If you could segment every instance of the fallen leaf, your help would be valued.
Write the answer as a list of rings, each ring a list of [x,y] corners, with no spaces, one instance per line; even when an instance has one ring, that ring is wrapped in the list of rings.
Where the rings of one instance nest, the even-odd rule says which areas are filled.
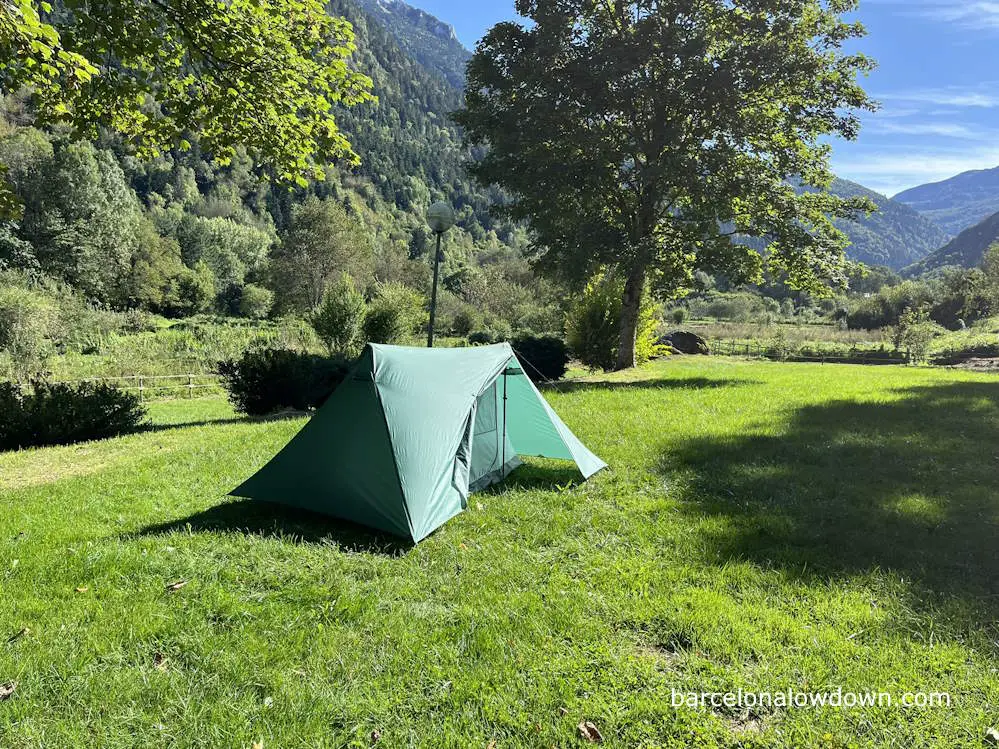
[[[252,749],[263,749],[264,745],[262,738],[260,741],[256,741],[252,743],[251,748]]]
[[[77,593],[84,593],[88,591],[90,589],[86,586],[80,586],[82,587],[78,587],[75,589]]]
[[[17,682],[8,682],[0,685],[0,701],[4,701],[8,699],[13,695],[17,688]]]
[[[379,730],[376,729],[371,732],[371,743],[377,743],[381,738],[381,734]]]
[[[27,627],[23,627],[20,631],[11,636],[8,640],[8,643],[12,643],[21,638],[29,634],[31,630]]]
[[[460,543],[459,546],[459,548],[463,550],[467,550],[468,548],[466,544],[464,543]]]
[[[559,710],[560,714],[564,716],[569,714],[570,711],[565,707],[563,706],[559,708]]]
[[[478,502],[476,504],[476,509],[480,511],[484,510],[484,506],[482,503]]]
[[[273,703],[273,698],[270,696],[268,696],[264,698],[263,703],[264,708],[268,708],[272,707]]]
[[[599,743],[603,741],[603,736],[592,721],[582,721],[578,726],[578,730],[581,738],[592,743]]]
[[[154,666],[157,670],[166,672],[168,668],[168,660],[164,654],[158,652],[154,654],[153,661]]]
[[[175,592],[186,586],[189,582],[185,580],[180,580],[175,582],[171,583],[166,586],[166,592]]]
[[[985,737],[986,742],[992,745],[999,746],[999,732],[993,727],[989,727],[986,732]]]
[[[487,749],[497,749],[497,743],[495,739],[491,740],[490,740],[486,748]]]

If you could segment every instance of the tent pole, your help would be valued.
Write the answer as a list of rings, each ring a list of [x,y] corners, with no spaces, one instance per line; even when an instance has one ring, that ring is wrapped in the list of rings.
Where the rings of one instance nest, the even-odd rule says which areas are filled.
[[[501,439],[502,441],[502,461],[500,469],[501,473],[505,468],[505,446],[506,442],[507,420],[507,373],[504,369],[503,410],[503,427]]]

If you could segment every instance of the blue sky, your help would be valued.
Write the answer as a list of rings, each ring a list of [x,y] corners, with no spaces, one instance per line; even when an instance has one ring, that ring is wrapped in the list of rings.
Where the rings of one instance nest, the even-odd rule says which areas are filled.
[[[857,17],[866,24],[869,34],[858,47],[879,62],[880,68],[866,80],[866,89],[883,104],[880,112],[865,118],[865,126],[857,143],[836,142],[832,164],[839,175],[889,195],[919,184],[944,179],[963,171],[999,166],[999,0],[862,0]],[[470,48],[493,23],[513,16],[513,0],[408,0],[454,26],[462,42]]]

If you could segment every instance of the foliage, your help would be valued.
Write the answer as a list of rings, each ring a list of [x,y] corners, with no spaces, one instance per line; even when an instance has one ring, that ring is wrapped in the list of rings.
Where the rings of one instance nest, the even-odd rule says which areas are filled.
[[[274,303],[274,295],[272,291],[263,287],[248,283],[242,290],[239,305],[239,312],[242,317],[259,320],[264,319],[269,315]]]
[[[286,409],[305,411],[321,407],[347,374],[348,366],[344,359],[323,357],[287,349],[259,349],[246,352],[240,359],[223,361],[217,367],[234,408],[241,413],[257,416],[270,414]]]
[[[393,283],[380,286],[375,297],[367,306],[363,327],[363,334],[366,341],[374,343],[393,344],[403,343],[418,331],[425,316],[422,297],[416,292],[402,284]]]
[[[143,425],[145,411],[137,396],[104,384],[88,383],[75,384],[52,383],[36,379],[25,393],[20,386],[0,380],[0,450],[10,450],[47,445],[61,445],[108,438],[136,431]]]
[[[520,360],[525,364],[524,369],[528,376],[536,382],[556,381],[562,379],[567,371],[568,361],[568,350],[564,340],[553,336],[538,336],[522,335],[515,338],[511,343]]]
[[[624,282],[611,275],[600,274],[588,283],[583,295],[571,306],[566,319],[567,344],[574,357],[588,367],[609,371],[615,368],[618,361],[620,318],[623,313],[622,292]],[[642,301],[636,326],[636,355],[641,363],[658,354],[656,343],[659,322],[656,316],[657,308],[646,294]]]
[[[336,284],[327,289],[321,302],[308,317],[308,321],[315,331],[321,341],[325,344],[331,355],[350,356],[356,354],[362,337],[366,308],[364,297],[357,289],[352,278],[345,272]]]
[[[13,376],[19,380],[25,380],[37,374],[42,368],[56,314],[54,302],[42,295],[27,288],[16,286],[4,286],[0,280],[0,352],[6,352],[10,357]]]
[[[334,200],[310,197],[292,210],[291,224],[272,262],[271,276],[281,309],[305,311],[315,308],[322,302],[329,286],[340,274],[347,273],[364,283],[370,277],[371,245],[360,223],[349,215],[342,204]]]
[[[890,334],[897,350],[904,348],[911,362],[920,363],[926,360],[930,345],[933,339],[939,332],[939,327],[933,323],[930,319],[928,310],[924,307],[910,306],[902,314],[897,325],[890,329]]]
[[[96,137],[101,127],[117,131],[144,156],[154,156],[171,147],[189,148],[190,133],[198,135],[201,147],[222,163],[233,157],[236,145],[244,145],[260,163],[284,180],[323,176],[326,162],[339,158],[354,158],[348,141],[336,123],[334,106],[353,105],[369,100],[370,79],[352,70],[347,63],[355,49],[353,30],[344,19],[331,16],[319,0],[270,0],[266,2],[182,3],[175,0],[110,0],[97,6],[75,0],[68,0],[56,10],[42,2],[40,15],[33,0],[19,0],[0,12],[0,39],[4,53],[0,61],[0,88],[7,92],[29,87],[38,121],[48,124],[68,123],[77,137]]]
[[[500,23],[483,39],[470,63],[465,108],[457,117],[472,142],[490,147],[472,171],[483,184],[497,184],[511,193],[510,215],[526,220],[544,251],[539,265],[558,275],[580,281],[605,265],[616,268],[624,279],[617,368],[633,366],[640,304],[647,281],[666,298],[690,287],[692,272],[699,267],[721,270],[731,279],[758,280],[762,263],[759,253],[731,238],[731,231],[769,239],[768,263],[772,272],[785,274],[791,286],[821,291],[825,282],[842,282],[844,237],[829,218],[847,218],[872,205],[863,198],[844,200],[825,192],[798,192],[786,177],[799,174],[806,186],[822,189],[830,184],[828,136],[855,137],[860,123],[855,111],[874,108],[855,78],[874,67],[863,55],[843,53],[844,43],[863,34],[862,27],[839,17],[856,5],[850,0],[828,4],[813,0],[790,4],[770,0],[747,7],[719,0],[692,4],[678,0],[657,3],[560,0],[517,5],[530,24]]]

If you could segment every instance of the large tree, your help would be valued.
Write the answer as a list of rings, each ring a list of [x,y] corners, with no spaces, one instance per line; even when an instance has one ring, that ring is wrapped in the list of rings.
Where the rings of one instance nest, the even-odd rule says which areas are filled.
[[[511,194],[510,213],[533,229],[540,267],[578,283],[601,268],[618,273],[624,280],[618,368],[633,366],[641,297],[648,285],[661,295],[674,295],[689,285],[693,271],[705,267],[742,283],[759,278],[764,262],[759,252],[741,243],[739,236],[767,238],[766,260],[772,273],[783,274],[794,287],[815,290],[843,279],[845,236],[834,228],[831,218],[849,216],[868,206],[863,200],[841,200],[823,191],[830,181],[828,136],[856,137],[859,111],[875,107],[856,80],[874,64],[862,55],[843,52],[844,43],[863,34],[862,26],[841,19],[856,6],[856,0],[517,0],[517,10],[532,24],[500,23],[480,43],[469,66],[465,108],[455,116],[472,142],[488,146],[485,157],[471,168],[482,183],[500,185]]]
[[[280,308],[304,312],[314,309],[323,301],[327,291],[337,278],[346,273],[365,286],[370,279],[373,257],[371,241],[362,224],[356,219],[349,216],[341,203],[331,198],[322,200],[312,196],[293,208],[290,225],[272,259],[270,274]]]
[[[223,164],[240,144],[280,179],[302,181],[310,177],[321,178],[330,159],[356,159],[334,118],[333,108],[370,99],[370,79],[349,69],[349,59],[354,50],[353,28],[346,20],[329,15],[320,0],[54,0],[6,0],[0,4],[0,92],[30,91],[39,124],[67,123],[79,137],[92,137],[103,127],[120,133],[141,155],[153,155],[168,147],[186,147],[191,133],[199,137],[201,148]],[[16,210],[15,197],[0,175],[0,209]]]

